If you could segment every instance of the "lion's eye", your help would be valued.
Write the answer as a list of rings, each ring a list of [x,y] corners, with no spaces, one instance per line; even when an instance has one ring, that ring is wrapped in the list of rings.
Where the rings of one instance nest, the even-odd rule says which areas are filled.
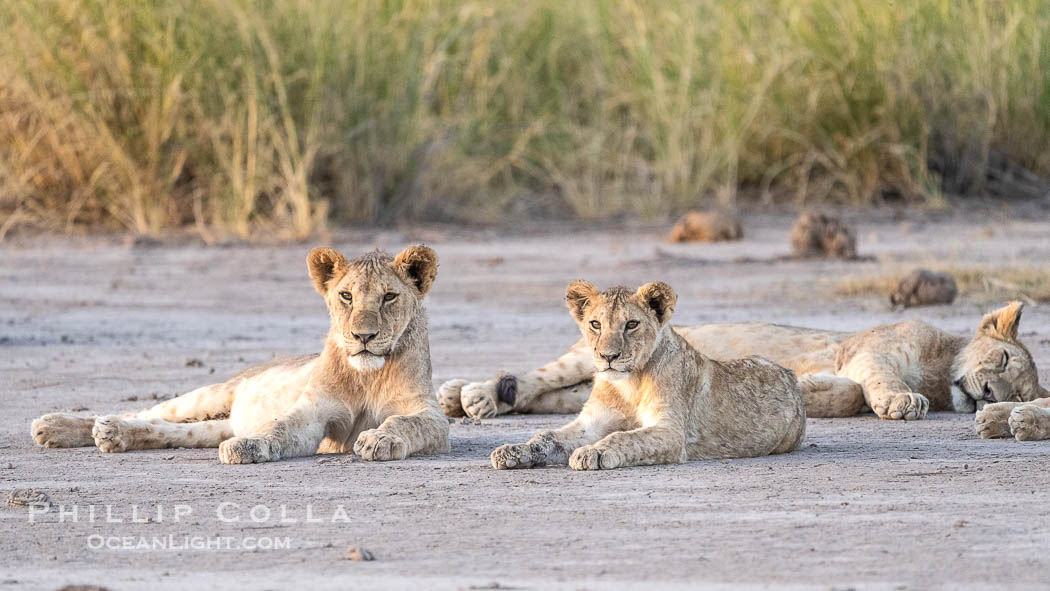
[[[398,297],[399,294],[393,292],[389,292],[384,295],[383,301],[386,302],[390,302],[394,300]]]
[[[601,328],[601,323],[597,321],[593,320],[590,323],[591,328],[595,330],[600,330]]]
[[[1004,369],[1008,366],[1009,360],[1009,353],[1006,351],[1004,351],[1001,363],[1001,367]]]
[[[339,293],[339,295],[342,300],[347,303],[351,303],[352,301],[352,294],[348,291],[343,291]]]
[[[638,327],[639,323],[639,322],[635,320],[632,320],[626,323],[626,329],[628,330],[632,330]]]

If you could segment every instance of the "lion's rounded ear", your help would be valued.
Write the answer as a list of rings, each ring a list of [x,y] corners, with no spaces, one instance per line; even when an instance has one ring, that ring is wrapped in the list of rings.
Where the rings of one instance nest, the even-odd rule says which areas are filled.
[[[311,250],[307,257],[307,261],[310,275],[318,292],[326,296],[332,282],[342,278],[348,267],[344,256],[333,249],[321,247]]]
[[[584,311],[589,304],[599,293],[596,287],[590,282],[583,280],[577,280],[572,282],[567,286],[565,298],[567,306],[574,318],[578,321],[582,321],[584,316]]]
[[[396,256],[392,265],[395,272],[412,285],[416,287],[421,296],[425,295],[430,289],[436,277],[438,269],[438,256],[434,250],[423,245],[415,245],[407,248]]]
[[[677,299],[677,295],[671,287],[665,283],[661,282],[651,282],[638,288],[636,295],[642,302],[646,306],[654,312],[658,321],[661,325],[666,324],[672,315],[674,311]]]
[[[1017,340],[1019,325],[1024,305],[1022,301],[1014,301],[1001,308],[985,315],[982,319],[978,329],[978,334],[982,334],[996,338],[1007,340]]]

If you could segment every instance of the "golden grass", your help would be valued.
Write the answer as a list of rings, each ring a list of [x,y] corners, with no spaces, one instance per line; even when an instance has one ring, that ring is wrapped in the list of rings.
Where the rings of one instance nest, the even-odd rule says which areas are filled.
[[[956,279],[960,297],[969,297],[982,303],[1020,299],[1032,303],[1050,302],[1050,270],[1029,266],[1017,266],[1004,268],[948,265],[923,265],[922,268],[948,273]],[[896,288],[898,283],[911,269],[895,273],[885,272],[870,276],[849,277],[836,282],[835,293],[840,296],[851,297],[879,295],[888,297]]]
[[[1000,154],[1045,177],[1050,166],[1050,4],[1040,0],[877,2],[865,0],[630,0],[565,2],[560,0],[171,0],[163,3],[116,0],[9,0],[0,4],[0,216],[0,235],[17,224],[62,231],[98,226],[148,233],[191,226],[207,238],[237,235],[302,238],[331,218],[339,222],[388,221],[398,216],[496,220],[512,202],[537,203],[584,218],[669,214],[710,201],[733,202],[739,188],[793,196],[798,203],[874,203],[888,194],[923,203],[943,203],[941,169],[956,157],[981,193],[989,159]]]

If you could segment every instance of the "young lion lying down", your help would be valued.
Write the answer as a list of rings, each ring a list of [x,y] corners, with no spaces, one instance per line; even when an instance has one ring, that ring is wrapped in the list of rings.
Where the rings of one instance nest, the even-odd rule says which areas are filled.
[[[802,395],[794,373],[759,357],[721,362],[703,356],[668,325],[677,297],[668,285],[657,282],[646,284],[633,293],[622,286],[601,293],[589,282],[577,281],[569,285],[565,300],[591,351],[595,374],[594,387],[578,418],[560,429],[540,432],[525,444],[502,445],[491,453],[491,462],[496,469],[520,468],[567,463],[576,471],[683,462],[690,459],[753,457],[797,450],[804,438],[806,417]]]
[[[433,395],[426,315],[421,302],[437,275],[437,253],[424,246],[411,246],[393,258],[377,250],[349,262],[340,253],[326,248],[313,249],[307,258],[310,274],[330,309],[331,327],[322,353],[275,362],[252,368],[225,382],[198,389],[138,413],[90,418],[61,414],[46,414],[32,423],[31,435],[43,447],[97,446],[103,452],[174,447],[219,447],[221,461],[226,464],[265,462],[323,452],[342,453],[351,449],[365,460],[400,460],[410,455],[449,452],[449,425]]]
[[[1050,395],[1038,382],[1038,374],[1031,355],[1017,337],[1023,304],[1015,301],[984,316],[972,338],[953,335],[916,319],[849,333],[761,323],[717,324],[673,327],[685,340],[703,354],[720,361],[758,354],[797,373],[810,417],[852,416],[868,406],[882,419],[922,419],[929,410],[974,411],[994,402],[1025,402]],[[538,413],[577,413],[587,398],[587,384],[593,377],[588,344],[582,340],[557,359],[537,369],[516,376],[506,375],[480,383],[453,379],[440,387],[438,398],[448,416],[488,417],[509,412]]]

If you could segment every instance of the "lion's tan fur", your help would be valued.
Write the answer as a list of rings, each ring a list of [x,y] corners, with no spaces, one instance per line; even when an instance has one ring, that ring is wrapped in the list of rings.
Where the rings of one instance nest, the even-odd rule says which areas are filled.
[[[890,303],[895,306],[900,306],[904,308],[952,303],[958,294],[957,283],[951,274],[923,269],[916,269],[901,279],[896,289],[890,296]]]
[[[1010,306],[985,316],[979,330],[994,342],[1003,343],[998,349],[983,350],[974,348],[965,352],[968,358],[980,363],[981,372],[968,374],[962,383],[971,389],[979,388],[990,393],[997,402],[984,406],[975,417],[976,432],[983,438],[1013,437],[1019,441],[1050,439],[1050,393],[1040,386],[1028,350],[1016,339],[1022,306],[1018,301]]]
[[[856,239],[853,232],[843,220],[835,216],[819,212],[804,212],[795,221],[791,229],[790,241],[794,255],[801,258],[816,257],[826,257],[846,259],[855,259],[857,256]]]
[[[324,452],[351,452],[370,460],[397,460],[413,454],[431,454],[449,451],[449,427],[432,393],[426,314],[421,301],[435,279],[438,264],[436,254],[429,248],[414,245],[395,257],[376,251],[350,261],[332,249],[316,248],[308,256],[308,268],[318,291],[325,297],[332,323],[322,353],[272,362],[249,369],[225,382],[198,389],[144,411],[127,415],[90,418],[56,414],[46,415],[33,422],[32,435],[42,447],[97,446],[104,452],[171,447],[218,447],[223,463],[253,463]]]
[[[574,469],[607,469],[638,465],[675,463],[691,459],[750,457],[787,452],[798,448],[805,434],[805,407],[794,373],[759,357],[722,362],[703,356],[667,325],[677,299],[669,286],[658,282],[645,285],[633,292],[622,287],[600,292],[587,282],[573,282],[567,291],[567,303],[592,354],[591,362],[597,373],[590,396],[576,420],[560,429],[540,432],[527,443],[501,446],[491,453],[491,462],[496,469],[528,467],[566,462]]]
[[[742,229],[739,219],[731,214],[719,211],[690,211],[685,214],[676,222],[671,231],[668,238],[669,242],[713,242],[738,240],[742,238]]]
[[[930,409],[972,412],[990,401],[1031,400],[1044,396],[1031,356],[1017,338],[1016,330],[1020,320],[1021,304],[1016,302],[985,316],[973,338],[958,337],[916,320],[881,326],[853,334],[761,323],[721,324],[675,327],[675,331],[700,352],[713,359],[726,360],[758,354],[796,372],[805,397],[808,417],[852,416],[867,406],[881,417],[892,419],[919,419]],[[478,382],[454,380],[442,385],[438,397],[447,413],[484,417],[509,412],[577,412],[586,400],[586,389],[578,386],[592,379],[589,344],[582,340],[555,361],[502,382],[514,384],[514,404],[500,401],[497,380]],[[1009,357],[1009,366],[999,367],[1004,354]]]

